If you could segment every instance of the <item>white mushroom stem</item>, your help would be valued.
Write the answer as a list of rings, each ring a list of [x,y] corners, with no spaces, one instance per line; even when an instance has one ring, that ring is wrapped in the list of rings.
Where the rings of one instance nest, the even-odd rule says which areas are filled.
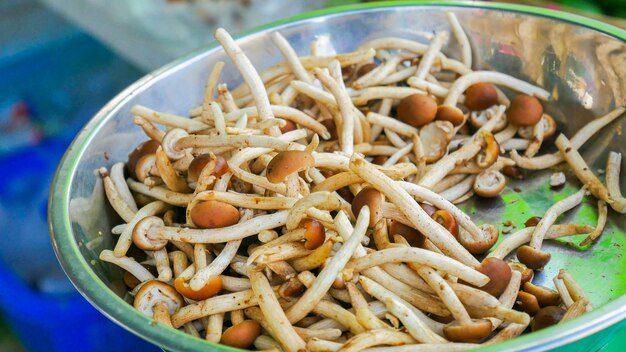
[[[510,309],[512,308],[516,300],[518,293],[520,289],[521,277],[521,273],[516,270],[511,270],[511,278],[507,286],[498,299],[503,307]],[[502,324],[502,320],[494,318],[489,319],[492,323],[492,329],[495,330]]]
[[[286,222],[288,215],[288,211],[279,211],[271,214],[258,216],[246,222],[222,228],[214,229],[198,229],[174,227],[161,227],[153,228],[148,232],[148,237],[154,239],[162,239],[182,241],[190,243],[222,243],[243,238],[254,235],[263,230],[268,230],[283,226]]]
[[[137,211],[134,215],[128,222],[128,223],[118,238],[117,242],[113,251],[114,255],[118,257],[121,257],[125,256],[132,243],[132,232],[137,223],[144,218],[162,213],[171,208],[171,206],[161,201],[155,201],[146,205]]]
[[[218,101],[221,105],[226,113],[235,111],[240,110],[236,103],[226,84],[220,84],[217,86],[218,92]],[[241,127],[244,127],[248,124],[245,124]]]
[[[460,24],[455,14],[451,12],[446,12],[446,15],[453,33],[460,46],[461,62],[467,67],[471,69],[472,65],[472,55],[471,46],[467,35]]]
[[[393,247],[373,252],[362,257],[356,258],[348,263],[347,268],[353,269],[356,273],[369,268],[387,263],[396,262],[408,262],[430,267],[447,273],[479,287],[485,285],[490,280],[487,276],[479,272],[474,269],[446,256],[423,249],[414,247],[401,247]]]
[[[184,177],[179,175],[171,163],[167,155],[161,146],[159,146],[156,151],[156,165],[162,180],[169,189],[175,192],[189,192],[190,190]]]
[[[524,156],[529,158],[534,156],[539,150],[542,144],[544,136],[545,124],[541,121],[540,121],[533,126],[532,138],[525,152]]]
[[[361,89],[370,86],[377,85],[395,71],[397,66],[403,61],[412,57],[407,55],[397,55],[387,60],[382,64],[377,67],[373,70],[362,76],[352,83],[352,87],[355,89]]]
[[[215,343],[219,343],[222,335],[224,317],[225,313],[219,313],[208,316],[207,325],[205,331],[206,331],[205,340],[211,342]]]
[[[226,134],[226,123],[225,121],[223,112],[218,103],[214,102],[212,102],[209,106],[217,134],[221,136]]]
[[[336,321],[342,326],[346,327],[350,332],[354,334],[358,334],[364,332],[365,330],[358,322],[354,314],[349,311],[341,306],[335,303],[330,302],[326,300],[320,300],[317,304],[313,309],[313,312],[322,316],[328,317]]]
[[[331,92],[337,102],[341,115],[341,123],[336,125],[341,127],[340,136],[339,140],[342,151],[348,155],[351,155],[353,151],[354,139],[354,133],[353,133],[356,117],[354,113],[354,107],[346,90],[342,79],[336,79],[322,69],[316,68],[315,71],[315,75],[325,87],[327,89]],[[339,64],[338,62],[334,61],[329,66],[330,71],[336,70]]]
[[[450,88],[449,93],[442,105],[456,106],[459,96],[469,87],[474,84],[483,82],[501,85],[506,87],[529,95],[533,95],[543,100],[548,100],[550,97],[550,93],[543,89],[511,76],[503,73],[490,71],[476,71],[465,74],[456,80]]]
[[[207,266],[197,271],[189,283],[192,290],[197,291],[203,288],[210,279],[212,277],[221,274],[229,265],[236,253],[241,243],[241,239],[229,241],[217,257]]]
[[[370,215],[369,207],[364,206],[358,215],[354,231],[350,237],[335,254],[329,262],[320,273],[314,283],[300,298],[297,302],[286,311],[290,321],[295,323],[305,317],[328,290],[332,284],[353,254],[364,236],[368,226]]]
[[[403,332],[385,329],[377,329],[364,332],[354,336],[344,343],[344,345],[337,352],[359,352],[365,350],[369,347],[381,345],[402,345],[414,343],[415,341],[411,336]]]
[[[621,106],[603,116],[593,120],[588,123],[577,132],[571,139],[571,144],[574,149],[579,149],[587,140],[601,129],[622,115],[626,111],[626,107]],[[511,153],[511,157],[516,163],[519,166],[526,169],[535,170],[543,169],[552,167],[564,160],[561,153],[543,155],[538,157],[530,158],[525,158],[521,156],[514,150]]]
[[[474,138],[470,141],[454,152],[447,155],[434,164],[421,178],[418,183],[419,185],[427,188],[431,188],[449,174],[456,166],[459,161],[471,159],[481,150],[481,143],[480,138]]]
[[[428,343],[442,343],[447,341],[438,335],[425,323],[410,309],[411,305],[376,282],[363,276],[359,276],[359,280],[365,290],[374,297],[385,304],[390,313],[394,314],[403,324],[411,335],[419,342]]]
[[[175,206],[186,207],[188,203],[192,200],[193,195],[184,193],[175,192],[171,191],[166,188],[159,186],[150,187],[142,183],[129,178],[126,181],[130,189],[135,192],[154,198],[168,204]]]
[[[436,57],[440,52],[442,47],[447,39],[449,33],[445,32],[437,32],[434,37],[429,44],[428,48],[421,58],[417,67],[416,72],[414,76],[419,79],[424,79],[429,72],[434,62]]]
[[[569,308],[574,302],[574,301],[571,296],[565,285],[563,280],[558,277],[558,275],[553,278],[553,280],[554,284],[566,308]]]
[[[272,40],[277,47],[285,58],[287,63],[298,79],[308,83],[311,83],[308,73],[300,61],[294,49],[285,38],[278,32],[273,32],[271,38]]]
[[[462,325],[471,325],[472,321],[467,311],[450,286],[437,272],[430,268],[425,266],[422,266],[416,269],[418,273],[429,285],[446,306],[456,321],[457,321]]]
[[[214,99],[215,89],[217,85],[222,71],[225,64],[223,61],[217,61],[213,66],[206,81],[205,86],[203,98],[203,111],[207,107],[209,103],[213,102]]]
[[[140,127],[141,127],[145,134],[153,140],[160,144],[165,134],[165,132],[159,129],[150,122],[145,119],[138,116],[133,117],[133,122]]]
[[[596,226],[592,232],[582,241],[581,240],[580,246],[585,246],[592,242],[599,237],[602,233],[606,224],[607,220],[608,211],[606,202],[602,201],[603,200],[598,200],[598,217]]]
[[[253,306],[258,305],[257,297],[251,289],[243,291],[216,296],[181,307],[178,311],[173,314],[171,318],[173,327],[178,328],[187,323],[198,319],[202,317],[228,312],[239,309],[244,309]]]
[[[476,179],[476,175],[469,175],[455,185],[439,192],[440,196],[449,201],[454,202],[458,199],[472,190],[474,183]]]
[[[374,125],[378,125],[386,129],[388,129],[405,136],[408,136],[419,133],[418,129],[399,120],[388,116],[383,115],[373,112],[370,112],[366,115],[367,121]]]
[[[430,217],[425,212],[409,194],[391,179],[378,170],[371,164],[366,162],[363,158],[353,155],[350,162],[350,169],[382,193],[403,212],[406,218],[410,220],[414,227],[424,234],[441,250],[448,255],[471,267],[475,267],[479,264],[477,260],[444,228]]]
[[[426,95],[425,91],[409,87],[400,87],[378,86],[352,91],[352,103],[358,106],[365,105],[371,100],[383,99],[387,98],[394,99],[402,99],[410,95],[417,94]]]
[[[488,254],[488,257],[493,257],[503,259],[512,251],[530,241],[532,234],[535,230],[535,227],[528,227],[512,234],[505,236],[504,240],[498,244],[496,248],[492,252]],[[553,239],[561,237],[569,236],[588,233],[594,229],[588,225],[565,224],[551,225],[545,234],[544,239]]]
[[[120,196],[123,200],[133,212],[137,212],[138,208],[136,203],[126,183],[124,175],[124,163],[118,162],[111,167],[110,176],[111,180],[115,186]]]
[[[116,257],[111,250],[104,250],[100,253],[99,258],[101,260],[116,265],[132,274],[136,278],[141,282],[145,282],[151,280],[155,278],[148,270],[139,263],[132,258],[124,256],[122,257]]]
[[[345,285],[348,291],[350,300],[349,300],[354,310],[358,322],[367,330],[382,328],[389,328],[389,326],[377,317],[370,309],[365,298],[357,286],[351,282],[346,282]]]
[[[135,213],[132,209],[124,200],[118,189],[111,178],[106,168],[102,167],[98,171],[101,177],[102,177],[105,193],[110,204],[119,216],[126,222],[130,222],[133,217],[134,217]]]
[[[250,280],[254,293],[257,297],[259,306],[267,320],[267,324],[270,333],[281,345],[285,351],[292,352],[296,352],[305,349],[305,343],[299,335],[295,331],[278,301],[267,279],[262,272],[252,271],[250,274]]]
[[[500,342],[507,341],[522,334],[527,328],[528,324],[523,324],[511,323],[501,330],[494,336],[484,343],[482,345],[491,345]]]
[[[315,208],[327,210],[337,210],[341,205],[338,196],[330,192],[324,191],[320,192],[315,192],[307,196],[302,198],[295,202],[289,211],[289,215],[287,219],[286,226],[287,230],[294,230],[299,226],[307,211],[311,208]]]
[[[253,96],[261,120],[269,119],[274,117],[265,87],[261,78],[248,58],[238,45],[235,42],[228,32],[222,28],[218,28],[215,33],[215,38],[223,47],[228,56],[229,56],[241,74],[244,80],[248,85]],[[270,130],[271,135],[280,135],[280,132],[276,126]]]
[[[168,113],[158,112],[141,105],[135,105],[130,110],[132,114],[154,123],[176,128],[181,128],[191,133],[201,131],[210,128],[210,126],[200,121],[191,119],[173,114]]]
[[[427,92],[436,96],[440,98],[444,98],[449,94],[449,89],[437,84],[427,81],[424,79],[419,79],[416,77],[409,77],[407,83],[412,87]],[[464,100],[463,97],[459,97],[460,100]]]
[[[565,269],[560,269],[557,277],[563,281],[569,293],[574,301],[575,302],[583,299],[588,301],[587,308],[589,310],[594,309],[589,299],[583,290],[580,286],[574,279],[572,275]]]
[[[283,119],[291,121],[320,135],[324,139],[330,139],[330,134],[326,128],[326,127],[309,115],[295,108],[287,106],[271,105],[270,107],[274,115]],[[258,109],[255,107],[246,107],[226,114],[224,118],[228,121],[237,121],[244,114],[251,119],[258,117]]]
[[[321,103],[325,104],[329,106],[337,106],[337,102],[335,98],[332,94],[325,91],[311,84],[304,81],[297,81],[297,80],[290,83],[293,88],[298,92],[307,96]]]
[[[414,148],[414,143],[407,143],[405,146],[397,150],[394,154],[390,155],[388,159],[384,162],[382,166],[385,167],[389,167],[394,165],[403,157],[411,152]]]
[[[226,135],[222,136],[200,135],[191,135],[182,138],[175,144],[178,149],[191,148],[224,147],[224,146],[235,147],[251,147],[270,148],[276,150],[287,150],[291,143],[275,137],[263,135]]]
[[[170,263],[167,251],[165,248],[159,249],[161,250],[152,251],[155,262],[158,275],[158,280],[166,282],[172,280],[172,271],[170,267]]]
[[[580,204],[586,192],[586,188],[584,187],[577,192],[551,206],[546,212],[533,231],[530,242],[530,246],[536,249],[540,249],[544,238],[549,228],[553,225],[557,218],[560,215]]]
[[[626,198],[624,198],[621,192],[619,182],[622,154],[611,151],[608,158],[606,168],[606,183],[609,195],[613,200],[611,207],[616,211],[622,214],[626,214]]]

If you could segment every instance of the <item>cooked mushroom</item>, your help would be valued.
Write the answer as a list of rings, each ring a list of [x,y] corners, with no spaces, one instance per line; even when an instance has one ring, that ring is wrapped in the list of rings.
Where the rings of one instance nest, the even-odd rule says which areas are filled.
[[[134,174],[136,179],[141,182],[143,182],[147,179],[152,176],[159,176],[159,172],[157,168],[156,157],[156,153],[150,153],[142,156],[135,162]]]
[[[151,251],[158,250],[164,248],[167,244],[168,240],[162,240],[152,239],[147,236],[149,230],[154,227],[161,227],[165,225],[162,219],[156,216],[149,216],[144,218],[137,223],[133,229],[132,234],[133,243],[139,248],[143,250],[147,250]]]
[[[300,225],[305,228],[305,241],[304,245],[307,250],[313,250],[317,248],[323,244],[325,240],[325,228],[318,220],[310,218],[306,218],[301,221]]]
[[[176,312],[185,303],[180,294],[172,287],[165,283],[157,280],[152,280],[144,283],[135,296],[133,305],[138,310],[144,314],[152,317],[157,322],[172,327],[170,316]]]
[[[219,177],[228,171],[229,167],[225,159],[221,156],[213,157],[209,154],[203,154],[194,158],[192,162],[189,164],[188,171],[188,177],[190,181],[196,182],[205,166],[214,160],[212,175]]]
[[[413,247],[423,248],[425,239],[424,235],[417,230],[410,226],[401,223],[397,221],[391,221],[389,228],[389,236],[399,235],[405,238],[409,244]]]
[[[482,134],[482,138],[484,143],[484,147],[481,151],[476,157],[476,163],[479,167],[484,169],[489,167],[494,164],[497,160],[500,153],[500,147],[497,141],[492,133],[483,129]]]
[[[159,145],[158,141],[152,140],[148,140],[138,145],[128,156],[128,160],[126,164],[129,173],[133,178],[138,179],[135,173],[137,162],[144,156],[150,154],[154,154]]]
[[[534,270],[540,269],[544,267],[550,260],[551,254],[532,247],[528,245],[524,245],[519,247],[516,253],[519,261],[523,263],[528,267]]]
[[[506,186],[506,180],[504,176],[498,171],[494,170],[486,170],[477,175],[473,186],[473,190],[478,196],[489,198],[498,196]]]
[[[562,319],[565,314],[565,310],[562,308],[554,306],[549,306],[543,308],[536,313],[531,323],[531,330],[534,332],[550,326],[555,325]]]
[[[558,292],[543,286],[539,286],[535,285],[530,282],[523,283],[523,290],[535,296],[540,306],[544,307],[547,306],[557,306],[560,302],[560,296]]]
[[[494,106],[494,107],[481,111],[474,111],[470,112],[469,117],[469,121],[472,126],[477,129],[482,128],[486,124],[493,119],[495,119],[494,124],[492,129],[493,133],[503,131],[507,126],[507,120],[499,113],[500,111],[504,112],[504,106]]]
[[[544,125],[542,126],[543,130],[543,141],[553,136],[556,131],[557,127],[555,120],[549,115],[544,113],[541,118],[542,119],[538,122]],[[519,136],[525,139],[529,139],[533,138],[534,130],[534,126],[526,126],[518,128],[517,132]]]
[[[454,342],[478,343],[485,339],[491,332],[492,328],[492,323],[488,320],[473,320],[473,324],[469,325],[462,325],[456,321],[448,325],[443,329],[445,337]]]
[[[435,119],[438,120],[451,122],[454,126],[458,126],[462,124],[465,120],[465,116],[462,111],[458,108],[454,106],[444,105],[440,105],[437,107],[437,111]]]
[[[260,324],[253,320],[245,320],[225,330],[219,343],[237,348],[247,349],[252,345],[261,332],[261,328]]]
[[[271,160],[267,166],[267,173],[266,175],[268,180],[273,183],[280,183],[288,176],[294,173],[302,171],[313,166],[314,164],[314,158],[310,153],[303,151],[289,150],[280,152]]]
[[[488,257],[483,260],[480,266],[475,269],[491,278],[488,284],[478,288],[489,293],[495,297],[499,297],[506,288],[511,278],[511,269],[507,263],[500,259],[491,257]]]
[[[361,190],[355,197],[352,202],[352,210],[353,214],[359,214],[362,207],[366,205],[370,208],[370,214],[369,227],[374,227],[383,216],[383,211],[382,207],[384,200],[383,195],[377,190],[372,187],[366,187]]]
[[[509,262],[508,264],[511,268],[513,270],[517,271],[521,273],[521,280],[520,285],[522,286],[527,282],[533,281],[532,280],[534,276],[534,270],[527,267],[523,263],[519,262]]]
[[[543,107],[536,97],[523,94],[519,94],[512,99],[509,107],[506,112],[506,115],[509,122],[519,126],[532,126],[539,122],[543,114]]]
[[[161,145],[164,151],[167,155],[170,160],[178,160],[184,157],[186,152],[190,152],[193,150],[191,148],[183,149],[179,149],[175,147],[176,142],[180,139],[189,135],[188,132],[180,128],[174,128],[167,132],[163,138]]]
[[[449,231],[455,238],[459,239],[459,226],[455,218],[448,211],[444,210],[436,210],[431,216],[431,217]]]
[[[208,200],[206,201],[202,201],[196,204],[191,210],[191,218],[193,222],[197,227],[205,229],[220,228],[230,226],[236,224],[239,220],[240,215],[238,209],[229,204],[213,200]]]
[[[434,121],[423,126],[420,130],[419,137],[424,148],[424,155],[426,163],[432,163],[438,160],[444,156],[448,149],[448,144],[452,137],[454,131],[454,127],[452,123],[447,121]]]
[[[517,297],[516,304],[519,308],[521,310],[527,313],[532,316],[539,312],[540,308],[537,298],[533,295],[523,291],[519,291]]]
[[[437,102],[432,98],[428,96],[419,94],[413,94],[402,99],[397,107],[397,115],[400,120],[414,127],[421,127],[433,121],[437,112]]]
[[[465,92],[465,98],[464,105],[471,110],[483,110],[488,108],[496,104],[498,100],[498,95],[496,90],[494,86],[488,83],[478,83],[470,86]]]
[[[221,276],[217,275],[218,276],[211,276],[210,278],[202,288],[198,290],[193,290],[185,280],[183,277],[177,277],[174,281],[174,286],[177,292],[178,292],[186,298],[198,301],[199,300],[203,300],[215,296],[222,288],[222,281]]]

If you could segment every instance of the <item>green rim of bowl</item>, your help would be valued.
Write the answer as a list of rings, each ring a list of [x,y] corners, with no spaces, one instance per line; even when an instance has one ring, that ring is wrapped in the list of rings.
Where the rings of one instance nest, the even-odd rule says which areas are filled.
[[[217,49],[217,43],[208,46],[184,56],[147,75],[124,90],[102,108],[76,137],[64,155],[53,180],[48,203],[49,227],[52,243],[58,259],[67,274],[80,293],[105,315],[126,329],[167,350],[207,350],[208,344],[201,339],[193,338],[183,332],[158,325],[151,325],[151,319],[137,311],[120,298],[103,283],[80,253],[78,246],[73,236],[69,214],[70,188],[80,158],[94,136],[107,119],[110,113],[130,96],[145,88],[146,84],[158,76],[204,52]],[[240,33],[237,38],[272,28],[278,29],[282,26],[317,17],[389,7],[420,6],[475,8],[515,12],[546,17],[590,28],[626,42],[626,31],[611,25],[585,17],[542,8],[510,4],[461,1],[388,1],[382,2],[341,6],[312,12],[275,22]],[[563,324],[556,328],[547,329],[493,346],[485,347],[483,351],[533,349],[544,350],[567,344],[590,335],[618,322],[626,317],[626,296],[623,296],[579,318]],[[213,345],[224,351],[239,351],[231,347]],[[540,346],[536,345],[538,341],[547,341]]]

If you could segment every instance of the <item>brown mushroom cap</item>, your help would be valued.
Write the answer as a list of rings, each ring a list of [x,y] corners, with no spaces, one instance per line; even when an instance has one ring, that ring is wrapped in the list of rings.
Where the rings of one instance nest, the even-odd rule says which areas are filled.
[[[534,275],[534,271],[531,269],[527,267],[522,263],[518,262],[511,262],[509,263],[508,263],[512,270],[515,270],[521,273],[521,279],[520,286],[523,286],[526,282],[530,282],[533,279]]]
[[[404,237],[411,246],[421,248],[424,246],[425,236],[420,232],[414,228],[401,223],[396,221],[391,221],[389,228],[389,233],[390,237],[397,235]]]
[[[475,269],[484,274],[490,278],[490,281],[485,285],[478,288],[498,298],[504,291],[510,282],[512,274],[510,266],[504,261],[500,259],[492,257],[488,257],[482,261],[482,263]]]
[[[318,220],[310,218],[306,218],[301,221],[300,225],[306,229],[305,237],[305,241],[304,245],[307,250],[313,250],[317,248],[323,244],[325,240],[325,228]]]
[[[479,196],[489,198],[498,196],[506,186],[506,178],[499,171],[488,169],[478,174],[474,182],[473,191]]]
[[[516,301],[516,305],[520,310],[525,312],[532,316],[538,313],[540,309],[540,307],[536,297],[529,293],[523,291],[519,291],[517,297]]]
[[[551,257],[550,253],[539,250],[527,245],[522,245],[524,246],[519,247],[516,252],[518,260],[524,264],[529,268],[536,270],[541,268],[545,266],[549,261]]]
[[[370,219],[369,226],[374,227],[378,221],[382,218],[383,212],[382,214],[383,195],[377,190],[371,187],[365,187],[355,196],[352,202],[351,208],[354,215],[357,216],[363,206],[368,205],[370,212]]]
[[[420,127],[429,123],[434,120],[437,112],[437,102],[432,98],[428,96],[419,94],[413,94],[402,99],[397,107],[397,115],[400,120],[414,127]]]
[[[357,71],[357,77],[361,77],[375,69],[375,68],[379,66],[375,63],[369,63],[362,65]]]
[[[192,209],[190,214],[193,222],[197,227],[205,229],[220,228],[230,226],[235,224],[239,221],[240,215],[238,210],[232,205],[218,201],[212,200],[202,201],[196,204]]]
[[[436,210],[431,216],[434,220],[440,224],[458,240],[459,236],[459,227],[456,220],[448,211],[444,210]]]
[[[556,306],[560,303],[561,299],[560,294],[556,291],[543,286],[539,286],[535,285],[530,282],[523,283],[523,289],[524,291],[534,295],[537,299],[539,305],[543,307],[548,306]]]
[[[209,154],[203,154],[194,158],[189,165],[188,170],[188,176],[191,181],[196,182],[205,166],[210,162],[212,158]],[[212,173],[215,177],[219,177],[226,173],[229,169],[228,165],[225,159],[221,155],[214,158],[215,162],[214,168]]]
[[[158,142],[154,140],[148,140],[138,145],[128,156],[128,161],[126,165],[128,171],[131,177],[137,179],[135,172],[136,165],[138,160],[145,155],[150,154],[154,154],[159,146]]]
[[[193,290],[184,280],[182,277],[179,277],[174,280],[174,286],[177,292],[189,299],[196,300],[203,300],[215,296],[222,288],[222,281],[221,276],[217,275],[218,276],[212,276],[201,289],[197,290]]]
[[[336,125],[334,120],[332,119],[326,119],[321,121],[321,124],[324,125],[330,134],[330,140],[337,140],[338,138],[338,134]]]
[[[286,121],[285,125],[279,128],[282,134],[283,133],[284,133],[292,131],[296,129],[297,129],[297,125],[292,121],[288,120],[284,120]]]
[[[137,222],[133,229],[132,234],[132,239],[134,244],[139,248],[143,250],[147,250],[152,251],[161,249],[167,245],[168,240],[156,240],[148,238],[148,233],[150,229],[157,227],[163,227],[164,223],[162,219],[158,217],[154,216],[149,216],[144,218]]]
[[[151,316],[153,315],[153,308],[156,303],[163,302],[167,305],[170,315],[179,309],[184,303],[182,296],[171,286],[163,282],[156,280],[151,280],[144,283],[138,291],[134,299],[133,306],[138,310],[144,314]]]
[[[446,338],[451,341],[455,342],[474,343],[478,343],[485,339],[492,331],[492,323],[488,320],[484,320],[473,320],[471,325],[462,325],[455,321],[446,326],[443,330]]]
[[[427,214],[427,215],[432,217],[432,216],[437,210],[437,208],[432,205],[428,203],[420,202],[419,204],[423,211],[424,210]]]
[[[285,178],[293,173],[302,171],[314,165],[314,158],[310,153],[303,151],[288,150],[280,152],[268,163],[266,176],[268,180],[273,183],[281,183]]]
[[[511,123],[520,126],[531,126],[539,122],[543,114],[543,107],[536,97],[523,94],[519,94],[512,99],[509,107],[506,112],[507,120]]]
[[[238,348],[246,349],[252,345],[261,332],[261,328],[260,324],[253,320],[244,320],[238,324],[226,329],[222,335],[220,342],[222,344]]]
[[[448,144],[451,139],[454,132],[454,128],[453,124],[447,121],[434,121],[425,125],[420,129],[419,134],[420,139],[423,146],[425,161],[428,163],[432,163],[442,158],[448,150]]]
[[[486,83],[481,82],[473,85],[468,88],[465,92],[465,99],[464,104],[468,109],[473,110],[483,110],[488,108],[496,104],[498,100],[497,92],[495,88],[492,84]]]
[[[542,217],[537,216],[533,216],[533,217],[528,218],[525,223],[524,222],[525,227],[537,226],[540,221],[541,221]]]
[[[558,307],[554,306],[545,307],[538,311],[531,322],[531,330],[534,332],[542,329],[556,324],[561,321],[566,312],[563,308]]]
[[[465,120],[465,116],[462,111],[458,108],[454,106],[446,105],[441,105],[437,107],[436,120],[447,121],[451,122],[454,126],[458,126],[462,124]]]
[[[138,181],[143,182],[147,177],[152,176],[158,176],[159,174],[158,169],[156,165],[156,153],[149,153],[151,154],[146,154],[139,158],[135,164],[134,173],[135,177]]]

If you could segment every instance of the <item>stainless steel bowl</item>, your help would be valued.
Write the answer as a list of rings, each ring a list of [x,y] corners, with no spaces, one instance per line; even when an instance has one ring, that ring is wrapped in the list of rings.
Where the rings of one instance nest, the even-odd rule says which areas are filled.
[[[287,37],[299,53],[308,53],[308,42],[319,36],[327,36],[339,52],[352,50],[365,40],[383,36],[397,36],[427,41],[434,31],[448,28],[444,12],[454,12],[468,33],[474,47],[474,67],[505,72],[538,84],[552,92],[555,99],[546,108],[558,121],[560,130],[571,136],[584,123],[618,105],[624,104],[626,93],[626,32],[593,20],[543,9],[501,4],[446,2],[419,3],[391,2],[325,10],[261,28],[241,37],[238,42],[259,70],[283,60],[271,42],[268,34],[277,30]],[[175,351],[205,350],[210,347],[203,341],[175,330],[149,324],[151,320],[137,311],[125,300],[119,270],[98,261],[98,254],[104,248],[111,248],[112,211],[105,201],[100,180],[93,174],[96,168],[125,160],[127,154],[144,136],[133,123],[129,110],[135,104],[142,104],[158,110],[183,114],[201,102],[204,81],[211,66],[218,60],[228,61],[221,49],[214,45],[189,55],[141,79],[113,99],[84,127],[68,150],[58,170],[51,192],[49,211],[52,241],[62,266],[79,291],[107,316],[132,332],[168,350]],[[587,291],[597,309],[575,320],[491,347],[485,350],[545,350],[576,341],[613,325],[626,318],[626,260],[623,256],[626,243],[626,218],[612,213],[603,237],[587,250],[575,246],[581,238],[550,242],[548,249],[554,253],[549,267],[536,278],[548,282],[560,267],[567,267]],[[462,206],[476,219],[500,224],[506,219],[513,220],[519,228],[529,216],[543,214],[549,205],[571,193],[578,186],[573,176],[568,174],[569,184],[560,191],[551,191],[547,185],[548,172],[536,174],[524,181],[511,183],[502,197],[494,200],[474,200]],[[604,168],[608,148],[624,152],[626,143],[621,134],[625,122],[621,120],[602,131],[583,148],[583,155],[596,170]],[[591,198],[562,220],[594,225],[596,218],[595,201]],[[231,87],[240,82],[240,76],[229,62],[222,77]],[[458,49],[453,40],[445,52],[454,56]],[[231,350],[222,346],[213,347],[222,350]]]

